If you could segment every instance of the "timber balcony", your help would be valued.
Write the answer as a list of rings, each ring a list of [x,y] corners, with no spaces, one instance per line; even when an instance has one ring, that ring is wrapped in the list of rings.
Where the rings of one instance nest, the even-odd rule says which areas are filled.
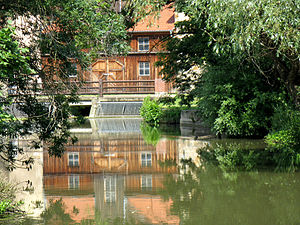
[[[78,93],[83,95],[86,94],[98,94],[102,96],[106,94],[154,94],[155,92],[155,81],[153,80],[125,80],[109,81],[99,80],[98,82],[92,81],[87,81],[79,88]]]
[[[73,81],[65,83],[61,83],[55,82],[48,86],[51,88],[45,88],[47,84],[39,83],[27,88],[27,91],[20,91],[15,87],[9,87],[7,91],[9,96],[32,95],[52,95],[56,93],[65,94],[70,94],[70,90],[75,88],[77,90],[77,94],[82,95],[99,95],[100,97],[111,94],[115,95],[122,94],[144,94],[167,93],[171,93],[172,89],[172,84],[166,83],[160,79],[152,80],[117,80],[109,81],[100,79],[99,81],[81,81],[83,82]],[[55,91],[48,91],[53,90]]]
[[[75,88],[78,94],[83,95],[98,95],[100,96],[112,94],[116,95],[121,94],[153,94],[159,92],[166,92],[170,93],[172,85],[164,82],[160,79],[152,80],[117,80],[109,81],[100,79],[99,81],[81,81],[83,82],[73,81],[65,83],[54,82],[47,88],[45,83],[32,84],[26,91],[21,91],[14,87],[8,87],[7,91],[9,96],[32,95],[52,95],[56,93],[65,94],[70,94],[70,90]],[[54,91],[48,91],[52,89]]]

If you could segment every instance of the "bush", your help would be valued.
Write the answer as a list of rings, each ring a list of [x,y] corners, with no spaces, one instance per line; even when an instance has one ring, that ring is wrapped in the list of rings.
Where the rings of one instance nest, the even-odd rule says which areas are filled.
[[[22,201],[16,202],[15,199],[15,192],[17,191],[16,187],[11,184],[5,180],[1,178],[0,179],[0,218],[6,217],[11,214],[15,215],[16,216],[24,214],[22,213],[24,212],[20,211],[20,206],[22,203]]]
[[[180,121],[180,119],[182,107],[177,106],[173,106],[171,105],[175,102],[176,98],[166,97],[160,98],[157,100],[151,100],[151,98],[150,97],[146,97],[140,110],[140,115],[143,117],[144,121],[152,125],[156,126],[160,123],[174,124],[178,124]]]
[[[159,123],[161,118],[162,112],[162,108],[160,104],[155,100],[151,100],[151,99],[149,96],[144,99],[144,100],[140,110],[140,114],[144,120],[146,122],[152,125],[157,126]]]
[[[296,110],[280,107],[276,112],[273,118],[273,131],[266,136],[265,140],[267,144],[266,150],[272,153],[272,157],[279,170],[285,169],[283,170],[295,171],[300,165],[300,112]]]
[[[175,97],[167,96],[163,96],[158,98],[158,102],[163,104],[166,105],[174,105],[177,99]]]
[[[160,121],[163,123],[174,124],[180,123],[181,110],[183,110],[179,107],[169,107],[162,110],[162,113]]]
[[[279,97],[283,95],[279,83],[272,87],[267,83],[266,79],[255,71],[247,68],[247,65],[242,66],[234,64],[225,64],[213,68],[209,67],[201,79],[203,81],[195,88],[195,95],[199,98],[198,105],[202,119],[212,128],[216,134],[221,134],[233,137],[264,137],[270,129],[271,125],[271,121],[274,111],[274,107],[279,101]]]

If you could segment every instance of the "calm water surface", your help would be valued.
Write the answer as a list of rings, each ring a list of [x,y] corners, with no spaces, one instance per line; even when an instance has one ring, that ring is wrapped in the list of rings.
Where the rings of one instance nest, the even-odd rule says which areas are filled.
[[[25,205],[32,216],[39,217],[42,212],[41,220],[34,222],[40,224],[205,224],[300,224],[300,173],[275,173],[271,171],[249,172],[236,172],[226,173],[213,166],[201,166],[196,151],[213,140],[195,140],[191,137],[174,136],[175,130],[170,128],[173,134],[168,136],[154,130],[140,129],[140,119],[97,119],[89,121],[87,126],[71,130],[78,138],[78,142],[74,145],[69,145],[62,158],[49,157],[46,151],[31,153],[36,160],[32,170],[28,172],[16,170],[6,176],[11,180],[17,182],[31,180],[23,185],[25,192],[20,193],[19,199],[25,199]],[[191,163],[185,164],[181,159],[191,159]],[[258,146],[260,141],[255,140],[251,143]],[[247,145],[252,142],[247,141]]]

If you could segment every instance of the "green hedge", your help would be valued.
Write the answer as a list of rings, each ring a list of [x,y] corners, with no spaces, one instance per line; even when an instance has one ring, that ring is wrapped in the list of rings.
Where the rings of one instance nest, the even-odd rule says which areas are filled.
[[[162,123],[175,124],[180,122],[180,118],[182,107],[176,106],[168,106],[170,105],[165,106],[157,100],[155,99],[151,99],[149,96],[144,99],[142,106],[140,110],[140,114],[144,120],[146,122],[152,125],[156,126],[160,123]]]

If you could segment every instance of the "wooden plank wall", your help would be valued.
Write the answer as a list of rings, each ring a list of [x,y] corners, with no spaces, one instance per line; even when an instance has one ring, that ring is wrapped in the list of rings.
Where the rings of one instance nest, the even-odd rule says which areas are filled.
[[[96,81],[100,79],[109,80],[153,80],[157,78],[162,78],[159,74],[160,69],[155,66],[155,62],[158,61],[158,57],[156,53],[164,49],[162,40],[170,33],[142,33],[132,35],[130,44],[131,50],[127,56],[112,57],[107,60],[105,59],[100,59],[92,65],[92,71],[90,80]],[[150,50],[146,52],[138,52],[138,37],[149,37]],[[150,62],[150,76],[139,76],[139,62],[146,62]],[[104,73],[114,73],[114,78],[110,76],[106,77],[102,75]],[[109,65],[106,64],[109,63]]]

